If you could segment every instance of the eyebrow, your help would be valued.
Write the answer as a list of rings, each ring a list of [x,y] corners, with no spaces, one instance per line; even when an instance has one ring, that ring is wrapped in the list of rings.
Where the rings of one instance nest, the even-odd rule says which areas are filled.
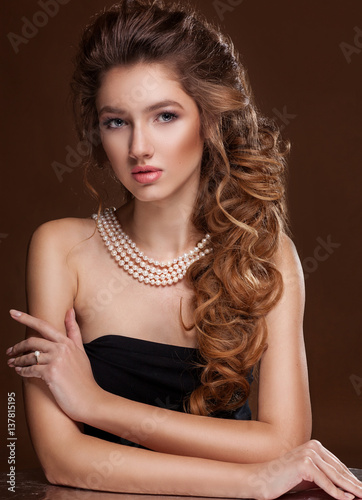
[[[176,101],[170,100],[166,100],[159,102],[149,106],[145,108],[144,112],[148,113],[164,107],[171,106],[176,106],[182,109],[184,109],[182,105]],[[110,106],[105,106],[100,109],[98,116],[101,116],[104,112],[113,113],[118,114],[116,113],[125,114],[126,112],[124,109]]]

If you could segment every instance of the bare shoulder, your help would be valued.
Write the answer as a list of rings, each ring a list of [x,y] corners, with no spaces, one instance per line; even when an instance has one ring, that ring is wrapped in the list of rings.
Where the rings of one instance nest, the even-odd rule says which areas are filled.
[[[293,284],[299,286],[302,290],[304,287],[304,277],[302,267],[295,244],[289,236],[282,232],[280,240],[279,246],[274,256],[274,262],[277,268],[282,274],[284,284]]]
[[[90,218],[76,218],[70,217],[68,218],[59,219],[49,221],[42,224],[33,232],[30,244],[30,248],[35,247],[39,250],[43,249],[45,250],[53,249],[59,252],[68,252],[82,242],[87,241],[93,236],[96,228],[95,222]]]
[[[78,290],[78,273],[80,264],[94,242],[95,238],[91,238],[97,228],[93,219],[66,218],[54,220],[41,224],[33,233],[28,249],[27,268],[27,290],[29,302],[29,310],[33,315],[46,319],[60,328],[64,328],[64,316],[67,309],[72,306]]]

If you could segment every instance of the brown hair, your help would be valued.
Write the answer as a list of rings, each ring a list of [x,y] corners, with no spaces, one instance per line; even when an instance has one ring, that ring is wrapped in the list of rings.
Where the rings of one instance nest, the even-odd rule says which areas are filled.
[[[76,60],[76,66],[71,85],[79,136],[89,142],[90,152],[85,172],[107,160],[100,141],[94,141],[94,134],[99,129],[95,101],[104,73],[114,66],[146,62],[165,63],[175,71],[184,89],[198,104],[205,143],[198,196],[191,219],[198,230],[210,233],[213,251],[190,266],[186,278],[193,289],[194,324],[189,328],[196,327],[202,364],[201,385],[193,391],[187,402],[189,412],[209,416],[220,410],[230,411],[239,407],[246,401],[250,391],[248,374],[260,359],[266,347],[267,332],[265,317],[280,298],[283,284],[281,276],[273,263],[273,258],[279,244],[281,233],[286,230],[285,183],[284,179],[286,146],[281,139],[275,123],[262,116],[255,105],[245,71],[231,41],[184,2],[174,2],[170,5],[160,0],[124,0],[97,15],[84,30]]]

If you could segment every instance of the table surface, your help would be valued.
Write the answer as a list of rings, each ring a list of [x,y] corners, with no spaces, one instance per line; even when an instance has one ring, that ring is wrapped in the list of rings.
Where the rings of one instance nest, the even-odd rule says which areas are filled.
[[[130,494],[110,493],[77,489],[50,485],[45,478],[43,472],[39,469],[16,472],[16,482],[15,493],[8,491],[7,476],[5,472],[0,475],[0,499],[6,499],[10,498],[16,500],[24,499],[45,500],[145,500],[150,499],[155,500],[159,498],[163,500],[173,500],[189,498],[197,498],[195,497],[186,497]],[[328,494],[319,489],[314,489],[296,493],[283,495],[282,500],[329,500],[332,498]],[[361,480],[362,480],[362,469],[349,469]]]

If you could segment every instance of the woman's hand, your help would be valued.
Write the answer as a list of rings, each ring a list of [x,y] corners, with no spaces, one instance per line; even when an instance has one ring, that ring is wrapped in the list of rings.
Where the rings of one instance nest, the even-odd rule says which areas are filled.
[[[317,441],[311,440],[279,458],[269,462],[255,465],[257,471],[250,476],[249,482],[257,499],[268,500],[274,499],[290,491],[296,491],[319,487],[338,500],[351,500],[355,497],[362,498],[362,484],[348,469],[342,462]]]
[[[15,345],[7,350],[7,354],[12,357],[8,360],[8,365],[15,368],[16,372],[24,378],[41,378],[46,383],[60,407],[69,417],[76,421],[85,422],[102,390],[95,382],[89,360],[84,350],[80,330],[75,318],[74,309],[69,309],[66,313],[65,318],[66,336],[47,322],[27,314],[14,310],[10,311],[12,318],[38,332],[43,338],[31,337]],[[41,354],[37,356],[34,354],[37,350]]]

